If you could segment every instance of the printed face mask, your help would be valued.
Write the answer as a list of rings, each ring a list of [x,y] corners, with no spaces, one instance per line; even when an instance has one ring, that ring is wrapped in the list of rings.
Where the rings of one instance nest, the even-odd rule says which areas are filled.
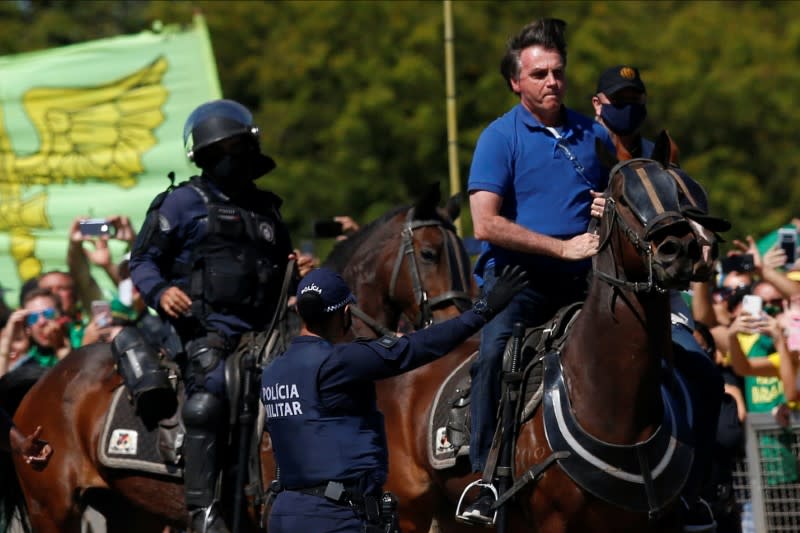
[[[647,115],[646,104],[636,103],[626,103],[617,105],[611,104],[602,104],[600,115],[607,127],[613,132],[619,135],[629,135],[637,131],[644,121]]]

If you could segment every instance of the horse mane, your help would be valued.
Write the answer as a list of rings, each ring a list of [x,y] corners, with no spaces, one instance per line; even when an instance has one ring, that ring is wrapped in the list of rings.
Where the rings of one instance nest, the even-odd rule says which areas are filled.
[[[394,217],[400,212],[407,211],[411,206],[405,205],[393,209],[374,220],[363,226],[355,233],[347,238],[336,243],[336,244],[322,265],[337,272],[343,272],[354,253],[372,236],[376,229],[380,227],[386,222]]]

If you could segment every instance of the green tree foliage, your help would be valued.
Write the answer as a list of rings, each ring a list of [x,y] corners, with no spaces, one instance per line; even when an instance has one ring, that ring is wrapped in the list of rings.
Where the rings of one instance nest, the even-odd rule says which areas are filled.
[[[144,30],[157,20],[167,24],[188,24],[195,9],[203,12],[209,27],[224,94],[253,108],[261,128],[263,147],[277,159],[280,168],[261,183],[286,198],[284,210],[298,240],[309,237],[310,220],[344,213],[366,222],[392,206],[410,201],[426,182],[440,181],[444,195],[449,193],[448,175],[442,2],[436,1],[279,1],[172,2],[131,0],[112,2],[0,2],[4,32],[0,36],[0,53],[8,54]],[[681,149],[681,164],[709,190],[714,211],[734,221],[733,237],[762,234],[798,215],[800,152],[793,147],[800,114],[794,95],[800,83],[800,2],[673,2],[511,2],[453,1],[461,186],[465,189],[472,150],[482,129],[516,102],[497,70],[507,38],[525,23],[539,16],[555,16],[568,21],[568,105],[589,115],[597,75],[605,67],[625,63],[639,66],[648,88],[649,116],[645,133],[650,137],[667,128]]]

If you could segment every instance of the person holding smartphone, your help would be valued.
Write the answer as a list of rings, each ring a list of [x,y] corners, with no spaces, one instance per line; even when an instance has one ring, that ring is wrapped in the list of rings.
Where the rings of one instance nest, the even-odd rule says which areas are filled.
[[[744,379],[744,394],[748,412],[777,412],[786,401],[782,378],[791,375],[796,378],[796,366],[791,361],[796,359],[797,354],[792,354],[788,348],[787,339],[783,325],[783,294],[770,282],[761,280],[754,285],[751,293],[762,301],[762,311],[758,316],[746,311],[743,297],[741,302],[733,302],[733,320],[723,341],[727,347],[732,369]],[[765,469],[765,481],[768,488],[785,483],[793,483],[800,479],[796,460],[781,438],[770,435],[759,436],[759,450],[762,455],[762,464],[768,465]]]

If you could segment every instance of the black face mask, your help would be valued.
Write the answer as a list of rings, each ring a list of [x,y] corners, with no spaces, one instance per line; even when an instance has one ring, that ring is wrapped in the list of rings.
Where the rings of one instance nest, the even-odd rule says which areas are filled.
[[[258,154],[254,152],[235,156],[227,154],[222,156],[215,164],[210,166],[208,170],[215,182],[223,191],[228,192],[236,191],[249,184],[259,176],[255,175]]]
[[[637,131],[644,121],[647,115],[646,105],[639,103],[627,103],[618,105],[610,104],[602,104],[600,115],[607,127],[613,132],[619,135],[629,135]]]

